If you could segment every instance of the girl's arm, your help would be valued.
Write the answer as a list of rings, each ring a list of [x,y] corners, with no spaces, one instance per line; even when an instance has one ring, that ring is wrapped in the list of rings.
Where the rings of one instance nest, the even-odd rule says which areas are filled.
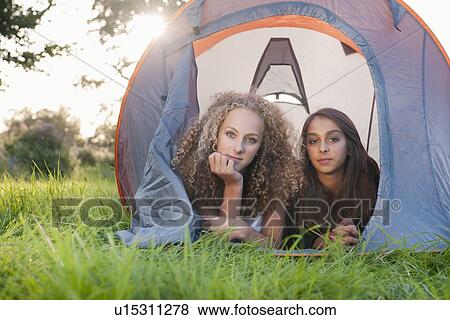
[[[268,214],[264,213],[263,218],[263,227],[261,233],[257,232],[244,221],[239,218],[242,194],[243,190],[243,178],[242,174],[234,170],[234,162],[226,156],[214,151],[209,157],[208,160],[211,171],[223,180],[224,186],[223,202],[218,215],[214,217],[211,210],[203,212],[206,218],[204,225],[205,229],[215,232],[221,232],[231,228],[236,229],[229,234],[229,240],[238,239],[242,241],[258,241],[265,245],[274,245],[278,246],[281,242],[285,214],[281,205]]]
[[[241,229],[234,231],[230,234],[230,240],[237,239],[243,241],[254,241],[264,246],[277,248],[281,246],[284,226],[285,216],[286,214],[284,209],[281,205],[277,205],[274,210],[263,213],[263,225],[262,229],[260,233],[256,231],[243,221],[241,219]]]
[[[239,240],[243,242],[254,241],[259,243],[264,246],[273,247],[277,248],[281,246],[285,217],[286,214],[284,209],[280,204],[274,210],[263,213],[262,229],[260,233],[251,228],[246,222],[237,217],[229,218],[222,214],[217,215],[217,210],[202,210],[201,212],[204,217],[203,227],[213,232],[223,232],[227,230],[234,229],[228,236],[231,241],[235,240]]]
[[[225,183],[224,189],[223,200],[219,213],[219,216],[224,217],[230,219],[234,219],[239,216],[240,212],[241,200],[242,196],[243,184],[243,179],[242,179],[232,183]]]
[[[249,225],[244,221],[238,219],[241,204],[242,190],[242,181],[236,184],[226,184],[224,189],[223,200],[222,204],[219,210],[210,209],[208,210],[201,210],[201,213],[204,218],[203,227],[207,230],[215,232],[222,232],[230,228],[236,228],[238,229],[249,228]]]
[[[221,178],[224,183],[223,201],[217,216],[217,210],[203,210],[201,214],[205,217],[203,225],[205,229],[216,232],[220,232],[232,227],[249,227],[244,221],[236,221],[238,216],[239,216],[243,189],[243,175],[234,169],[234,162],[226,156],[218,152],[214,152],[209,156],[208,161],[211,172],[220,178]]]
[[[285,208],[281,204],[277,204],[273,211],[269,211],[268,214],[264,213],[263,218],[263,226],[261,234],[268,238],[269,242],[272,242],[271,246],[278,248],[281,246],[286,215]]]
[[[329,238],[332,241],[338,241],[345,245],[356,245],[358,242],[358,231],[355,225],[352,220],[348,218],[344,218],[337,226],[330,231]],[[313,242],[313,249],[323,249],[325,246],[325,241],[323,236],[317,236]]]

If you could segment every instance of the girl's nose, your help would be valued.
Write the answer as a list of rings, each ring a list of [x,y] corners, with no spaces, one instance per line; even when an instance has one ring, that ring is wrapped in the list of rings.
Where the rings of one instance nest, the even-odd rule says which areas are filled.
[[[327,152],[329,151],[328,144],[326,142],[322,142],[324,143],[321,143],[320,148],[320,152]]]
[[[236,141],[235,145],[234,146],[234,150],[232,150],[238,154],[243,152],[243,141],[238,141],[240,140]]]

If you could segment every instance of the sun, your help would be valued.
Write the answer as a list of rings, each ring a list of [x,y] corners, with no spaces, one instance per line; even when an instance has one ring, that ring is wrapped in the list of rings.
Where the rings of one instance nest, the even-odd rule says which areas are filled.
[[[122,75],[126,77],[125,80],[131,78],[132,73],[135,68],[136,64],[150,42],[164,32],[166,25],[165,19],[159,15],[144,14],[137,16],[127,23],[127,33],[118,35],[112,40],[111,44],[115,46],[114,52],[109,53],[110,57],[125,57],[126,61],[133,62],[123,70]],[[76,100],[77,104],[71,108],[71,113],[80,119],[81,125],[81,135],[84,137],[92,136],[98,126],[104,123],[104,116],[99,112],[95,113],[94,110],[100,111],[98,107],[92,108],[86,108],[87,105],[94,106],[99,106],[103,104],[110,106],[112,111],[118,112],[117,99],[122,96],[126,89],[126,82],[120,88],[114,83],[108,83],[107,83],[93,92],[79,89],[76,96]]]
[[[128,34],[124,40],[123,38],[123,49],[126,50],[126,54],[130,59],[137,60],[142,53],[145,49],[151,40],[161,35],[164,31],[166,27],[166,22],[164,18],[159,15],[149,14],[145,14],[134,17],[127,25]]]

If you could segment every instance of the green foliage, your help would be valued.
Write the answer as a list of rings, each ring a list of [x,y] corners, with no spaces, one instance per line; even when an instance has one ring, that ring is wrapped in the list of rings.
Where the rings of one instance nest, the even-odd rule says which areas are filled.
[[[116,125],[111,123],[105,123],[96,128],[96,130],[94,136],[90,138],[88,142],[89,144],[99,148],[105,148],[111,151],[113,151],[115,139]]]
[[[0,173],[6,171],[7,169],[7,164],[6,151],[4,147],[3,142],[1,138],[2,136],[2,134],[0,134]]]
[[[0,299],[450,299],[450,249],[440,253],[422,253],[401,249],[389,254],[379,253],[359,255],[355,252],[348,252],[341,247],[330,247],[325,256],[296,258],[275,256],[252,245],[232,246],[219,237],[208,235],[193,244],[159,246],[143,249],[123,246],[112,232],[129,227],[129,218],[124,215],[120,223],[108,228],[87,227],[76,211],[59,228],[52,225],[52,200],[63,197],[78,197],[84,199],[95,197],[118,197],[111,168],[111,176],[106,178],[95,170],[89,169],[89,173],[81,172],[75,180],[51,175],[47,180],[15,180],[8,177],[0,178],[0,267]],[[109,214],[105,210],[96,214]]]
[[[87,139],[86,143],[83,149],[81,149],[77,156],[83,166],[92,166],[98,163],[114,166],[114,156],[115,138],[116,130],[115,117],[112,112],[107,106],[103,106],[100,112],[106,113],[106,118],[104,123],[96,128],[94,135]]]
[[[91,150],[94,155],[97,162],[107,164],[114,167],[114,149],[115,139],[116,125],[108,122],[97,127],[94,136],[88,139],[87,146],[88,149]]]
[[[60,46],[53,43],[47,43],[41,51],[30,50],[34,43],[29,36],[29,31],[36,28],[45,13],[49,11],[54,4],[54,0],[46,0],[46,6],[41,10],[37,10],[33,8],[25,8],[17,3],[13,0],[2,0],[0,3],[0,43],[4,43],[13,41],[15,45],[4,45],[0,46],[0,59],[7,63],[24,68],[26,70],[36,70],[36,63],[45,58],[59,55],[67,50],[68,46]],[[0,86],[2,85],[0,72]]]
[[[80,165],[83,166],[95,166],[97,162],[97,161],[92,151],[89,150],[85,148],[81,150],[80,150],[77,156],[77,157],[80,161]]]
[[[7,141],[5,144],[5,149],[9,164],[8,171],[17,175],[28,175],[34,170],[40,170],[45,175],[56,172],[67,173],[74,165],[71,153],[75,144],[80,142],[79,129],[79,125],[78,121],[71,119],[67,111],[62,109],[56,112],[45,109],[41,110],[34,114],[27,109],[25,109],[15,114],[7,123],[9,130],[3,135]]]
[[[25,7],[19,4],[14,0],[1,0],[0,5],[0,56],[0,61],[29,70],[40,71],[36,64],[41,60],[63,54],[69,50],[69,46],[48,42],[39,49],[32,48],[37,44],[30,37],[30,33],[38,26],[46,13],[54,7],[56,0],[43,0],[39,4],[29,7]],[[127,32],[126,27],[127,22],[137,15],[145,13],[155,13],[169,15],[188,0],[94,0],[93,9],[96,15],[90,22],[98,32],[103,43],[112,37]],[[95,87],[99,87],[103,82],[92,80],[85,76],[75,85]],[[123,60],[117,67],[119,72],[128,64]],[[2,85],[2,76],[0,67],[0,88]],[[36,9],[40,4],[42,8]]]
[[[93,28],[91,31],[98,32],[102,44],[106,43],[114,37],[128,33],[127,23],[137,16],[145,14],[156,14],[166,16],[170,16],[185,3],[189,0],[98,0],[94,0],[93,6],[93,10],[96,15],[89,22]],[[124,72],[129,66],[135,64],[137,61],[131,60],[127,57],[119,56],[115,62],[111,64],[114,69],[117,70],[118,74],[128,81],[129,79]],[[84,75],[78,80],[73,85],[84,88],[97,88],[104,84],[104,80],[96,80]],[[113,51],[118,47],[115,45],[107,46],[107,51]]]

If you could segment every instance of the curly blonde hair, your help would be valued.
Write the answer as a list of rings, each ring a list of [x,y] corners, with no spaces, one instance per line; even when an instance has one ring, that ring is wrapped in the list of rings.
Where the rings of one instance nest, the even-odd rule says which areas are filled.
[[[214,152],[220,127],[230,111],[240,108],[249,109],[259,115],[264,122],[264,134],[262,143],[254,159],[244,171],[244,185],[242,198],[256,199],[253,215],[264,210],[271,200],[277,198],[285,204],[292,194],[299,193],[300,177],[302,164],[295,149],[289,142],[291,129],[277,106],[254,94],[245,94],[233,92],[215,94],[211,105],[204,115],[192,125],[180,142],[175,156],[172,161],[174,168],[183,180],[187,193],[191,201],[201,198],[219,199],[223,198],[224,182],[210,171],[207,157]]]

